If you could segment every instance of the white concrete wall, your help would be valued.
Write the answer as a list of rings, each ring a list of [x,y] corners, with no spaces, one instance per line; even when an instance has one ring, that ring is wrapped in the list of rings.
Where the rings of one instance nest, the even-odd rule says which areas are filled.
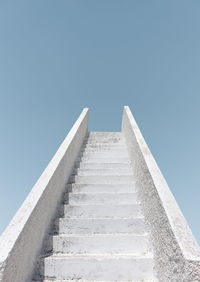
[[[6,229],[0,238],[0,281],[9,282],[19,282],[30,281],[36,259],[41,249],[44,237],[49,228],[51,221],[55,214],[57,206],[61,199],[67,180],[71,173],[76,159],[84,139],[88,131],[88,109],[85,108],[67,136],[43,173]]]
[[[127,105],[124,109],[122,123],[122,131],[126,139],[133,167],[133,171],[135,176],[143,209],[151,228],[151,238],[153,246],[156,264],[156,270],[158,274],[159,280],[167,282],[172,281],[184,282],[193,281],[200,281],[200,248],[193,236],[191,231],[176,202],[147,145],[135,121],[129,108]]]

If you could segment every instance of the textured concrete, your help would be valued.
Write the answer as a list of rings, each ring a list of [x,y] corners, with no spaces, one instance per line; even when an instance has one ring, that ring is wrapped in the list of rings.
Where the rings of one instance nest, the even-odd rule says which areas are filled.
[[[98,163],[94,162],[89,162],[85,163],[87,162],[82,163],[78,162],[78,164],[76,161],[76,168],[91,169],[107,169],[105,170],[110,169],[124,169],[128,167],[130,168],[130,162],[122,162],[118,163],[114,162],[111,163],[107,162],[102,163],[102,161]]]
[[[57,206],[59,203],[69,176],[73,168],[74,163],[79,152],[85,137],[88,131],[88,109],[84,109],[79,118],[71,130],[55,155],[41,176],[24,202],[3,234],[0,239],[0,281],[9,282],[21,282],[30,281],[36,258],[42,247],[42,243],[49,228],[51,220],[55,215]]]
[[[136,193],[131,193],[133,192],[127,193],[118,193],[114,192],[98,193],[89,192],[91,193],[86,192],[88,193],[69,193],[69,199],[68,197],[69,204],[79,205],[98,204],[129,204],[134,204],[138,203]]]
[[[75,233],[82,234],[112,234],[113,232],[118,234],[125,233],[132,233],[140,235],[142,235],[146,234],[147,230],[147,228],[143,218],[138,218],[134,217],[136,218],[124,218],[112,219],[114,218],[107,219],[103,218],[99,219],[97,218],[93,219],[89,218],[60,218],[58,225],[59,234],[77,234]]]
[[[53,236],[53,253],[70,254],[114,254],[139,254],[141,255],[149,253],[149,243],[146,235],[124,234],[80,234],[60,234],[57,236]]]
[[[151,239],[155,256],[157,272],[158,273],[159,281],[175,281],[179,282],[200,281],[200,249],[192,234],[190,229],[177,204],[148,147],[145,142],[135,121],[128,107],[125,107],[124,110],[122,124],[122,131],[124,136],[125,136],[132,162],[134,176],[145,216],[149,223],[151,232]]]
[[[153,266],[152,257],[148,255],[142,257],[131,255],[109,255],[111,256],[105,255],[98,256],[94,255],[90,256],[86,255],[78,256],[64,255],[66,256],[56,255],[49,257],[45,259],[45,266],[44,275],[50,278],[52,277],[53,281],[60,279],[72,281],[76,280],[81,281],[87,280],[90,281],[127,281],[145,281],[144,279],[155,281],[157,280],[153,280],[152,269]],[[142,273],[142,279],[140,278]]]
[[[86,218],[132,218],[134,214],[135,217],[140,217],[142,214],[140,205],[136,204],[137,205],[121,205],[123,204],[115,205],[107,205],[102,205],[65,205],[64,207],[64,211],[65,217]]]
[[[68,189],[69,191],[78,192],[94,192],[98,193],[113,192],[124,192],[122,193],[131,192],[137,192],[136,187],[134,182],[131,186],[128,184],[84,184],[86,185],[82,184],[72,183],[73,184],[68,184]]]
[[[94,133],[92,132],[85,143],[98,144],[98,152],[91,150],[84,144],[80,152],[78,160],[80,164],[77,163],[66,187],[66,192],[63,198],[63,205],[60,206],[60,214],[62,217],[56,219],[45,248],[46,252],[42,254],[39,263],[39,270],[35,270],[35,280],[70,281],[146,281],[150,280],[156,281],[153,269],[153,255],[149,238],[149,228],[142,213],[128,153],[122,133]],[[113,148],[113,144],[120,144],[121,148],[119,154]],[[104,146],[106,144],[106,151]]]
[[[95,169],[97,168],[89,169],[78,169],[74,170],[74,174],[77,174],[79,176],[90,176],[107,175],[118,175],[122,176],[127,175],[132,175],[132,171],[130,167],[126,167],[128,168],[115,169],[117,168]]]
[[[70,178],[70,181],[73,181],[78,184],[78,183],[85,184],[99,184],[97,183],[104,184],[119,184],[130,183],[130,182],[134,183],[133,181],[133,177],[128,175],[115,175],[117,176],[111,175],[104,175],[103,177],[101,176],[95,175],[97,176],[77,176],[79,175],[73,176],[73,174]]]

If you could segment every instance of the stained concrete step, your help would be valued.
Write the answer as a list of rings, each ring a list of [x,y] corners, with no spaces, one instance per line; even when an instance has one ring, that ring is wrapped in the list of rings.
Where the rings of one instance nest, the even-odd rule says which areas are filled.
[[[129,158],[128,152],[127,151],[119,152],[121,151],[117,152],[113,151],[105,152],[100,152],[102,151],[96,152],[97,151],[93,152],[86,151],[82,152],[80,152],[82,153],[78,156],[84,158],[116,158],[120,157],[121,158]]]
[[[117,144],[122,143],[120,144],[125,144],[125,139],[120,136],[121,137],[103,137],[103,136],[99,138],[94,137],[90,137],[86,140],[84,141],[87,143],[91,142],[92,143],[97,143],[95,142],[102,143],[107,142],[105,143],[110,144],[114,143]]]
[[[125,142],[125,140],[123,136],[121,135],[115,136],[111,136],[111,135],[109,136],[97,136],[99,137],[94,136],[90,136],[84,141],[96,141],[100,142],[105,141],[108,143],[115,142],[120,142],[118,141]]]
[[[52,236],[53,242],[52,241],[53,247],[53,253],[74,254],[130,254],[134,254],[143,255],[149,252],[150,250],[148,239],[146,235],[126,234],[84,234],[80,235],[70,234]]]
[[[115,136],[121,136],[119,137],[123,136],[123,133],[120,131],[92,131],[88,132],[88,137],[94,136],[98,137],[105,136],[113,136],[117,137]]]
[[[129,185],[131,184],[83,184],[71,183],[73,184],[68,184],[67,187],[68,191],[77,192],[75,193],[83,192],[81,193],[92,192],[98,193],[113,192],[125,192],[123,193],[130,192],[136,192],[137,190],[135,185],[133,184]]]
[[[127,153],[127,147],[124,145],[119,145],[111,146],[107,144],[105,144],[101,146],[94,145],[90,144],[90,145],[83,146],[81,150],[81,152],[87,151],[92,152],[98,152],[102,151],[103,152],[107,152],[111,151],[114,152],[118,152],[118,151],[122,152],[126,151]]]
[[[126,153],[119,154],[107,153],[103,153],[103,155],[100,151],[100,153],[87,154],[79,155],[78,159],[79,158],[81,160],[88,159],[92,159],[96,160],[101,159],[113,159],[111,160],[115,159],[119,161],[120,162],[124,160],[126,161],[130,159],[128,153],[124,154]]]
[[[103,178],[106,175],[119,175],[123,176],[128,175],[133,175],[133,173],[130,167],[126,167],[128,168],[123,168],[121,169],[119,168],[115,169],[117,168],[107,169],[109,168],[103,169],[86,169],[82,168],[76,169],[73,171],[73,175],[86,176],[94,176],[101,175]]]
[[[94,193],[90,192],[92,193],[69,193],[68,196],[68,203],[72,205],[74,204],[75,205],[99,204],[137,204],[137,202],[138,202],[136,193],[111,193]]]
[[[142,257],[141,256],[125,255],[98,256],[89,256],[81,255],[77,256],[63,255],[56,255],[50,256],[44,259],[44,274],[47,280],[51,278],[62,279],[72,281],[82,281],[86,280],[95,281],[134,281],[146,281],[143,279],[153,279],[153,262],[152,255],[148,254]]]
[[[133,182],[133,177],[132,175],[122,176],[115,175],[109,176],[82,176],[72,175],[69,180],[69,183],[74,183],[72,182],[83,184],[104,184],[104,183],[108,184],[112,183],[113,184],[120,184],[124,183],[125,184],[130,183],[131,186]]]
[[[76,279],[70,280],[72,279],[68,280],[64,279],[64,280],[62,279],[50,280],[44,279],[46,280],[32,280],[32,282],[53,282],[51,281],[56,282],[72,282],[70,281],[79,282],[97,282],[97,280],[90,280]],[[152,279],[148,280],[150,279],[135,280],[131,280],[131,282],[158,282],[158,280],[154,278],[152,281]],[[127,282],[127,280],[114,280],[116,282]],[[101,282],[113,282],[113,280],[108,280],[104,281],[101,280]]]
[[[112,205],[111,204],[107,205],[100,205],[95,204],[91,205],[64,205],[64,217],[67,218],[114,218],[131,218],[142,217],[142,214],[140,205],[136,204],[126,205],[121,204],[117,205],[116,204]]]
[[[56,282],[72,282],[70,281],[79,282],[97,282],[97,280],[90,280],[76,279],[70,280],[72,279],[68,280],[64,279],[49,280],[45,279],[46,280],[32,280],[32,282],[53,282],[51,281]],[[131,280],[131,282],[158,282],[158,280],[154,278],[152,281],[152,279],[148,280],[150,279],[135,280]],[[114,280],[116,282],[127,282],[127,280]],[[108,280],[104,281],[101,280],[101,282],[113,282],[113,280]]]
[[[60,218],[58,221],[58,228],[59,234],[99,234],[126,233],[132,233],[140,235],[144,235],[147,234],[148,230],[146,223],[145,223],[143,218],[119,219],[74,219]]]
[[[125,141],[122,139],[108,139],[110,140],[105,139],[101,139],[101,140],[96,139],[92,138],[94,139],[89,139],[83,143],[83,146],[89,145],[102,146],[106,145],[113,146],[117,146],[121,145],[123,146],[125,145]]]
[[[106,149],[104,150],[110,149],[117,150],[119,147],[119,149],[123,149],[127,150],[127,147],[125,143],[124,142],[118,143],[108,143],[104,142],[100,143],[96,142],[95,143],[89,142],[84,142],[81,149],[86,149],[84,148],[93,149],[97,149],[95,150],[102,149]]]
[[[129,158],[118,158],[120,157],[112,158],[82,158],[78,157],[76,161],[78,162],[82,162],[82,164],[93,163],[100,164],[98,163],[102,164],[105,163],[109,164],[118,163],[129,164],[130,166],[131,162]]]
[[[130,161],[128,162],[121,163],[113,162],[114,163],[104,162],[105,163],[101,162],[99,163],[93,162],[77,162],[75,166],[75,168],[92,169],[125,169],[130,168]]]

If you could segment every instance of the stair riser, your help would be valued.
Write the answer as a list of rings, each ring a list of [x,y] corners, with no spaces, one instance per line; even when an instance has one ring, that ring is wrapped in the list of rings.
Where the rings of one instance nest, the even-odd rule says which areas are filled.
[[[85,259],[79,258],[72,258],[70,259],[49,257],[45,259],[45,270],[44,275],[48,278],[64,279],[72,281],[76,280],[105,281],[130,281],[137,280],[152,279],[153,262],[151,258],[136,259],[134,258],[114,259],[110,258],[106,259],[98,258],[89,258]]]
[[[80,158],[78,157],[76,161],[79,162],[81,161],[83,165],[84,164],[90,163],[103,164],[101,165],[106,164],[113,164],[117,163],[131,165],[131,161],[127,158],[117,158],[119,157],[113,158],[93,158],[95,159],[91,158]]]
[[[123,146],[124,146],[124,141],[117,141],[119,142],[109,141],[109,142],[105,140],[97,141],[99,140],[89,140],[88,142],[84,143],[83,142],[83,147],[93,147],[91,146],[100,147],[110,147],[115,148],[115,147],[117,148]]]
[[[73,183],[75,184],[68,184],[68,191],[76,192],[76,193],[80,192],[85,193],[89,192],[100,193],[110,192],[115,193],[113,192],[120,193],[120,192],[123,193],[129,192],[127,193],[133,192],[133,193],[137,191],[135,185],[126,185],[122,184],[120,185],[114,184],[116,185],[111,185],[103,184],[105,185],[99,184],[93,185],[89,184],[87,185],[77,184]]]
[[[63,218],[59,220],[59,234],[98,234],[127,233],[132,233],[140,235],[146,234],[148,230],[148,229],[143,219],[108,219],[69,219]]]
[[[119,184],[126,183],[124,184],[130,183],[131,186],[133,182],[133,177],[132,175],[126,176],[120,176],[116,175],[108,176],[76,176],[72,175],[69,180],[70,183],[74,183],[72,182],[83,184],[104,184],[102,183],[109,184]]]
[[[116,147],[116,145],[114,148],[109,146],[100,147],[94,146],[96,147],[86,146],[88,147],[83,147],[80,152],[81,153],[116,153],[114,154],[121,153],[119,154],[123,153],[128,154],[128,152],[126,148],[127,147],[118,147],[120,146]]]
[[[125,162],[130,162],[130,160],[128,156],[118,155],[109,155],[101,154],[97,155],[96,153],[96,155],[90,154],[92,155],[87,156],[89,155],[83,156],[79,156],[77,160],[83,162],[81,161],[85,162],[90,161],[96,162],[98,163],[99,161],[103,162],[103,161],[112,163],[115,162],[120,162],[118,163]]]
[[[137,204],[137,202],[136,193],[100,193],[102,194],[96,193],[80,193],[74,194],[76,193],[70,193],[68,196],[68,200],[69,204],[73,205],[84,204]]]
[[[95,139],[92,139],[88,140],[89,141],[83,143],[83,147],[88,146],[95,146],[99,147],[104,146],[113,147],[117,146],[115,147],[123,146],[125,145],[124,140],[107,140],[103,139],[99,140]]]
[[[104,163],[87,162],[82,162],[84,163],[76,163],[75,166],[76,168],[91,169],[132,169],[131,165],[130,167],[130,161],[129,163],[125,162],[127,163],[108,163],[110,162]]]
[[[78,156],[84,158],[117,158],[115,157],[120,158],[126,158],[128,159],[129,157],[127,152],[89,152],[87,151],[82,153]]]
[[[111,150],[112,151],[117,151],[115,152],[122,151],[126,151],[127,153],[127,147],[123,145],[117,145],[101,144],[97,145],[99,144],[88,144],[84,146],[83,146],[81,150],[81,152],[84,151],[92,151],[96,152],[103,151],[107,152]]]
[[[103,205],[88,205],[76,206],[64,205],[64,217],[68,218],[72,217],[73,218],[126,218],[141,217],[142,213],[141,212],[141,207],[138,205],[107,205],[109,206]]]
[[[63,236],[53,236],[53,249],[54,253],[71,254],[138,254],[142,255],[149,251],[148,241],[146,236],[125,235],[121,236],[115,236],[111,235],[105,236],[100,235],[98,236],[93,236],[73,237]]]
[[[133,174],[130,168],[128,169],[96,169],[98,170],[92,169],[78,169],[74,170],[73,175],[84,176],[100,176],[104,177],[106,175],[111,176],[116,175],[125,176],[129,175],[133,176]]]

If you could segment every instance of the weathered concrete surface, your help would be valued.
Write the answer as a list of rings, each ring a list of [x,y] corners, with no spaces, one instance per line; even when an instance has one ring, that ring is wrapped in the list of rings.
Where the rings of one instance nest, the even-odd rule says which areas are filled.
[[[134,217],[136,218],[118,218],[114,219],[108,218],[102,218],[98,219],[98,218],[93,219],[89,218],[60,218],[58,224],[58,228],[59,234],[109,234],[116,233],[120,234],[127,233],[132,233],[140,235],[143,235],[147,233],[146,225],[143,218],[138,218]]]
[[[70,176],[74,163],[79,152],[85,137],[88,131],[88,109],[84,109],[80,116],[53,158],[41,176],[24,202],[1,237],[0,240],[0,281],[9,282],[19,282],[30,281],[36,258],[41,249],[44,237],[49,227],[52,218],[55,214],[57,206],[59,203],[69,176]]]
[[[76,254],[74,255],[83,254],[124,254],[129,255],[134,253],[135,255],[137,254],[141,255],[146,254],[150,252],[148,238],[146,235],[124,234],[118,234],[114,233],[112,234],[64,234],[60,234],[57,236],[53,236],[53,249],[54,253],[67,254]]]
[[[72,204],[76,205],[99,204],[134,204],[138,203],[137,197],[136,193],[131,193],[133,192],[127,193],[110,192],[102,193],[91,192],[83,193],[80,192],[76,193],[69,193],[68,201],[72,206]]]
[[[159,281],[163,281],[167,282],[172,281],[183,282],[196,281],[200,281],[200,249],[189,228],[174,198],[169,189],[167,184],[158,167],[148,147],[145,142],[135,121],[128,107],[125,107],[124,110],[122,124],[122,132],[124,135],[128,146],[133,168],[136,184],[139,194],[145,215],[150,225],[151,233],[151,240],[153,244],[157,270]]]
[[[93,281],[145,281],[145,282],[150,280],[155,281],[152,272],[153,263],[151,255],[147,255],[142,257],[138,256],[130,255],[102,255],[97,256],[93,255],[89,256],[83,255],[75,256],[67,255],[55,255],[49,257],[45,259],[45,276],[54,278],[56,275],[56,280],[60,279],[72,281],[85,281],[83,280]],[[120,277],[119,274],[119,266],[120,268]],[[134,280],[132,279],[134,276]]]
[[[72,184],[68,184],[68,191],[77,192],[94,192],[98,193],[113,192],[124,192],[122,193],[131,192],[137,192],[134,182],[131,187],[129,184],[90,184],[85,184],[70,183]]]
[[[90,176],[107,175],[122,175],[120,176],[127,175],[132,175],[132,169],[129,167],[125,168],[118,169],[114,168],[94,169],[96,168],[90,169],[78,169],[74,170],[74,174],[76,174],[80,176]]]
[[[65,217],[86,218],[132,218],[134,213],[135,218],[136,217],[141,217],[142,214],[140,205],[126,205],[121,204],[117,205],[113,205],[109,204],[108,205],[102,204],[104,205],[65,205],[64,208],[64,215]]]
[[[51,232],[46,249],[46,253],[43,253],[40,265],[40,277],[54,281],[109,281],[156,281],[153,269],[153,256],[149,239],[149,229],[143,216],[137,194],[133,173],[131,169],[129,156],[125,145],[125,141],[121,133],[95,133],[91,132],[86,143],[98,144],[98,153],[94,154],[91,151],[87,152],[87,147],[83,147],[80,154],[88,157],[79,158],[81,165],[77,164],[69,180],[70,183],[66,186],[66,192],[63,198],[63,203],[60,207],[62,217],[56,219],[54,225],[54,232]],[[113,144],[121,144],[124,148],[120,150],[120,154],[115,150],[113,150]],[[104,149],[104,144],[107,144],[106,152]],[[38,279],[38,275],[36,273],[34,278]]]
[[[111,175],[107,175],[103,176],[103,177],[98,175],[94,176],[81,176],[75,175],[77,176],[72,175],[70,178],[70,181],[75,181],[78,185],[78,183],[85,184],[99,184],[97,183],[104,184],[119,184],[130,183],[130,182],[134,183],[133,180],[133,176],[127,175],[115,175],[117,176]]]

